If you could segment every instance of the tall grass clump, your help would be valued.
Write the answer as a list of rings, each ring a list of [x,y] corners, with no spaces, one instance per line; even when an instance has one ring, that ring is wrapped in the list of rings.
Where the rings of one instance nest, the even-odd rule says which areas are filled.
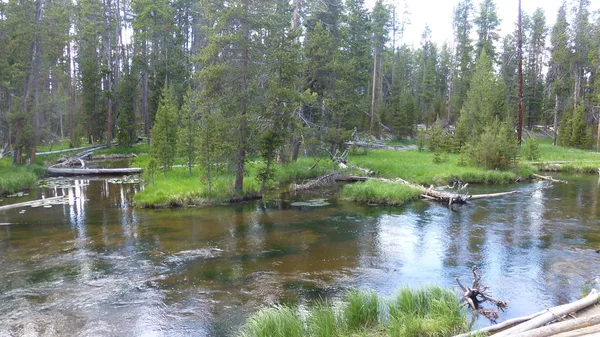
[[[36,164],[12,166],[10,159],[0,161],[0,195],[9,194],[17,192],[35,186],[38,180],[45,172],[43,166]]]
[[[376,326],[379,322],[380,302],[378,297],[374,290],[368,291],[350,290],[345,297],[346,305],[343,310],[343,318],[346,326],[349,330],[354,331]]]
[[[364,203],[372,203],[394,205],[401,205],[409,201],[419,199],[420,191],[410,186],[398,183],[389,182],[374,180],[373,179],[365,182],[345,185],[342,192],[344,198],[354,201]]]
[[[316,305],[311,311],[311,313],[307,321],[308,330],[310,336],[321,337],[332,337],[336,335],[337,331],[341,330],[340,323],[341,320],[334,309],[325,302],[323,302]]]
[[[414,290],[403,288],[389,305],[389,320],[388,331],[391,336],[401,336],[412,337],[423,336],[440,337],[453,335],[468,329],[468,323],[465,315],[455,294],[447,290],[437,287],[429,287],[424,289]]]
[[[263,309],[249,319],[240,332],[243,337],[273,336],[346,337],[354,336],[377,337],[395,336],[408,337],[418,336],[431,337],[445,337],[468,331],[469,326],[465,310],[461,308],[458,297],[452,292],[438,287],[428,287],[420,290],[402,289],[397,296],[389,300],[383,300],[373,291],[363,291],[353,290],[348,292],[340,305],[333,305],[321,302],[309,309],[303,319],[299,317],[297,310],[287,307]]]
[[[242,329],[242,333],[241,336],[246,337],[301,337],[306,336],[306,332],[303,322],[298,315],[295,309],[289,307],[281,306],[280,307],[270,308],[264,308],[250,318],[248,320]]]

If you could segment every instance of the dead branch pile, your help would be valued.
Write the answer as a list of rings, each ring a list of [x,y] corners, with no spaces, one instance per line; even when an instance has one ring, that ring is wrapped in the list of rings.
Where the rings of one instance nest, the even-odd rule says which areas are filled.
[[[507,307],[507,303],[501,300],[497,300],[491,297],[489,293],[489,286],[481,286],[481,277],[477,272],[477,267],[473,265],[472,270],[474,279],[470,288],[463,286],[458,277],[454,278],[464,293],[461,301],[464,301],[468,305],[475,315],[479,315],[480,314],[489,319],[490,321],[495,323],[498,318],[498,310],[504,311]],[[491,309],[480,307],[485,302],[492,303],[497,309]]]

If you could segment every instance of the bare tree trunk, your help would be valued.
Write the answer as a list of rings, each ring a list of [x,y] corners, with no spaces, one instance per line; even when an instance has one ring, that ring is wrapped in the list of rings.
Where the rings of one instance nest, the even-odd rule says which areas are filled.
[[[144,132],[147,139],[147,144],[150,144],[150,134],[149,136],[150,128],[150,124],[148,106],[148,71],[147,56],[148,58],[147,51],[147,41],[148,40],[144,39],[143,46],[143,52],[145,63],[143,66],[142,83],[141,111],[142,116],[144,121]]]
[[[523,73],[522,46],[523,42],[522,21],[522,17],[521,0],[519,0],[518,5],[518,11],[519,9],[518,18],[518,101],[518,116],[517,135],[518,139],[517,142],[520,146],[522,141],[523,119]]]
[[[373,70],[372,87],[371,112],[370,115],[370,126],[369,131],[370,135],[373,135],[373,131],[374,119],[376,104],[376,99],[377,77],[377,51],[375,47],[374,54]]]
[[[557,132],[558,124],[558,111],[559,109],[558,94],[555,94],[555,101],[554,112],[553,131],[553,145],[556,146],[557,144],[557,140],[558,130]]]
[[[71,42],[69,42],[67,49],[67,58],[68,66],[67,64],[68,74],[68,94],[69,98],[68,105],[68,114],[69,136],[69,147],[73,147],[75,142],[74,127],[74,121],[73,110],[74,106],[73,83],[73,77],[71,61],[72,63],[71,49]]]

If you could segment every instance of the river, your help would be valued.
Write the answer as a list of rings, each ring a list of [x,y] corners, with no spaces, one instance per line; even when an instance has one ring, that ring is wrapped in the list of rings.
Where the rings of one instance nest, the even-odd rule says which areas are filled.
[[[37,189],[22,197],[1,200],[1,204],[66,194],[70,195],[69,202],[63,205],[0,211],[0,336],[234,336],[245,318],[261,306],[283,303],[306,305],[319,299],[339,299],[348,288],[373,288],[382,296],[391,296],[401,286],[417,287],[430,284],[457,289],[454,277],[460,276],[465,284],[471,281],[470,267],[477,265],[493,296],[508,302],[509,309],[500,315],[500,320],[523,315],[579,298],[585,288],[598,285],[600,264],[600,202],[598,177],[590,175],[563,175],[569,184],[538,182],[507,186],[476,186],[469,189],[471,193],[486,193],[518,189],[520,193],[496,199],[480,200],[452,210],[434,202],[420,201],[401,207],[359,205],[333,199],[311,200],[315,196],[287,197],[261,202],[205,208],[151,210],[132,208],[130,198],[140,186],[129,184],[114,184],[102,179],[72,180],[69,185]]]

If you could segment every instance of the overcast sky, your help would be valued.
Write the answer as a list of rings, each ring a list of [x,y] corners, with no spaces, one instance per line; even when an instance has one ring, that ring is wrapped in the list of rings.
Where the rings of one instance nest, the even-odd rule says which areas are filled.
[[[421,36],[426,24],[431,28],[433,40],[440,45],[446,41],[451,45],[453,37],[452,24],[452,15],[453,11],[459,0],[406,0],[410,14],[409,18],[411,23],[407,28],[404,37],[406,43],[418,46],[420,42]],[[503,36],[514,30],[517,19],[518,11],[518,0],[496,0],[495,2],[499,17],[501,20],[500,31],[500,35]],[[543,8],[545,13],[547,25],[551,28],[556,18],[558,10],[562,3],[562,0],[522,0],[522,8],[525,13],[532,14],[537,7]],[[402,0],[383,0],[387,4],[395,4],[397,9],[397,15],[401,15],[404,1]],[[590,13],[600,9],[600,0],[590,0]],[[366,0],[366,5],[371,9],[376,0]],[[475,9],[479,8],[480,0],[473,0]],[[570,13],[571,4],[573,0],[567,0],[568,13]]]

